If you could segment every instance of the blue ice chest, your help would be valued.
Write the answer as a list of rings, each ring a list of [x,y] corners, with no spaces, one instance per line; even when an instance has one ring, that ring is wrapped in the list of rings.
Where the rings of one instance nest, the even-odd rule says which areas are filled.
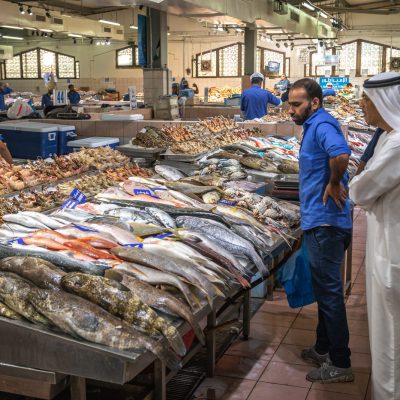
[[[46,158],[57,155],[58,147],[58,131],[56,126],[46,124],[27,122],[22,122],[2,127],[0,123],[0,132],[3,136],[6,143],[13,157],[14,158],[31,159],[35,159],[39,157]]]
[[[58,129],[58,154],[61,155],[70,154],[68,153],[72,152],[72,148],[67,146],[67,143],[76,139],[77,137],[75,126],[69,125],[57,125]]]

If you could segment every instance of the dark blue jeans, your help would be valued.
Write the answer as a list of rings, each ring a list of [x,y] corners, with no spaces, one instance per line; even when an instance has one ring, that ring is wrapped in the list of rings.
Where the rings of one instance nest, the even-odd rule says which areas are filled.
[[[318,353],[322,354],[329,353],[331,360],[336,367],[347,368],[351,366],[350,360],[349,335],[343,291],[343,287],[341,275],[341,266],[344,256],[345,251],[351,242],[351,229],[343,229],[331,226],[320,226],[304,232],[304,241],[309,255],[311,267],[313,288],[318,306],[318,315],[317,338],[315,348]]]

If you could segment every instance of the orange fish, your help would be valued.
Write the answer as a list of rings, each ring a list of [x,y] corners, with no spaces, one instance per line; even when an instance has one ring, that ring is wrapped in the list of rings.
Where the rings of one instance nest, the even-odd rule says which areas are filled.
[[[25,244],[29,245],[33,245],[46,248],[50,250],[66,250],[70,249],[63,244],[44,236],[34,235],[36,236],[25,237],[22,239]]]
[[[117,259],[115,256],[108,253],[104,251],[99,250],[88,244],[78,240],[71,240],[65,243],[69,248],[70,248],[75,251],[77,251],[94,258],[97,259]]]

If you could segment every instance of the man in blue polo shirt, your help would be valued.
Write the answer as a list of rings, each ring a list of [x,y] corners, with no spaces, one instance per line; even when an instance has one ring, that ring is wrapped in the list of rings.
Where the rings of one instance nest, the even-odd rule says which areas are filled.
[[[4,96],[11,93],[13,91],[9,86],[9,85],[3,82],[0,82],[0,111],[2,111],[6,110],[6,108]]]
[[[250,78],[252,87],[242,92],[241,99],[241,111],[243,112],[245,120],[251,120],[257,118],[261,118],[268,114],[268,104],[270,103],[276,106],[278,106],[282,104],[281,100],[275,96],[270,92],[261,88],[264,77],[260,72],[254,72]]]
[[[307,375],[307,380],[320,383],[349,382],[354,380],[350,362],[349,335],[341,275],[341,266],[345,252],[351,240],[352,224],[349,199],[347,193],[348,176],[347,169],[350,151],[337,120],[322,108],[322,89],[314,80],[305,78],[294,83],[289,93],[289,113],[296,125],[303,125],[304,129],[299,158],[299,181],[301,216],[301,226],[304,232],[303,240],[309,255],[314,293],[318,304],[318,321],[316,342],[313,347],[302,351],[302,358],[321,366]]]
[[[78,105],[80,101],[80,96],[78,92],[75,89],[73,84],[70,84],[68,87],[69,90],[68,94],[68,98],[71,106],[72,105]]]
[[[332,96],[336,97],[336,93],[333,87],[333,84],[331,83],[327,83],[327,88],[323,90],[323,97]]]

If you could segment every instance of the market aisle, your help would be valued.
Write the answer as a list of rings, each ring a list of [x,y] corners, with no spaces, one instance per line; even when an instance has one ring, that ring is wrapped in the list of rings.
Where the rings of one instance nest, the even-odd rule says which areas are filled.
[[[295,310],[288,307],[284,292],[276,291],[273,302],[265,302],[252,319],[251,338],[248,342],[239,340],[230,347],[227,352],[217,364],[216,377],[212,379],[206,379],[197,390],[195,394],[196,399],[207,399],[207,389],[215,389],[217,400],[370,400],[369,386],[371,365],[368,332],[365,287],[365,257],[366,219],[363,210],[356,209],[354,214],[353,265],[353,280],[352,293],[347,300],[347,311],[350,333],[350,345],[352,352],[352,362],[355,373],[355,383],[321,385],[308,382],[305,378],[306,373],[314,367],[306,364],[300,357],[300,353],[303,348],[313,344],[316,321],[316,304]]]

